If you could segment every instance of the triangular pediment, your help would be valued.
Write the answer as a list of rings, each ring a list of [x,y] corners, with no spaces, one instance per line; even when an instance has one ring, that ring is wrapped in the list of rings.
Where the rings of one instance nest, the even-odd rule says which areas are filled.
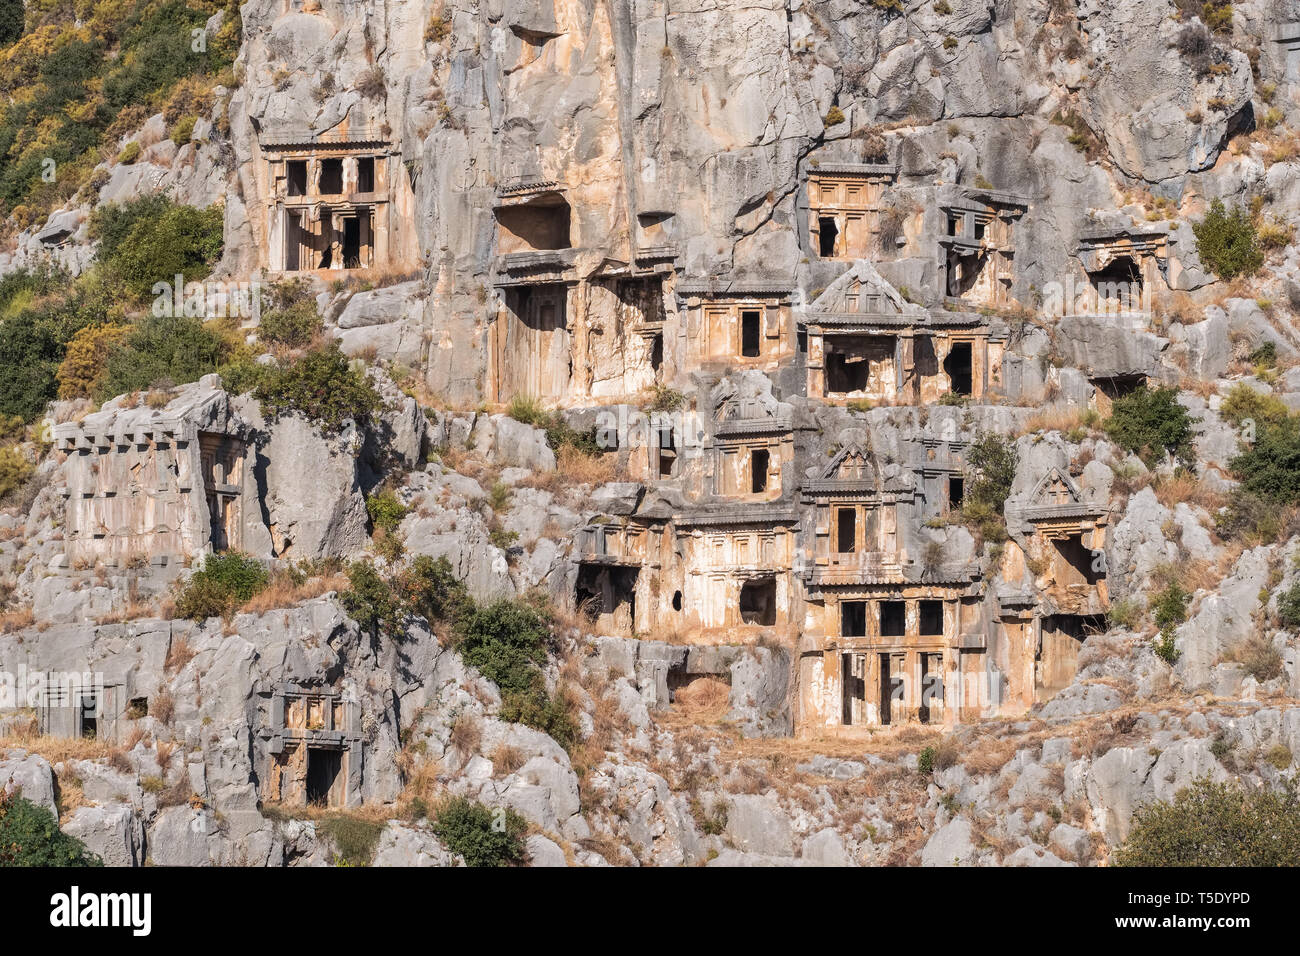
[[[880,275],[872,263],[866,260],[859,260],[829,285],[809,306],[807,312],[843,315],[893,316],[914,314],[923,319],[927,313],[924,308],[907,302],[898,290]]]
[[[1029,502],[1032,507],[1042,507],[1065,506],[1083,503],[1083,497],[1076,483],[1068,475],[1053,467],[1036,485]]]
[[[869,482],[876,486],[878,475],[878,468],[872,453],[855,443],[840,450],[822,474],[822,480],[853,482]]]

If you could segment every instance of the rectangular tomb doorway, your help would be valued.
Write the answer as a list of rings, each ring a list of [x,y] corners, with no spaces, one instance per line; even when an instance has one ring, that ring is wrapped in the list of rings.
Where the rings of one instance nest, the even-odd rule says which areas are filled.
[[[308,747],[306,780],[307,800],[309,804],[321,806],[337,806],[343,803],[338,792],[342,774],[342,750],[313,747]]]
[[[859,725],[867,723],[866,708],[866,655],[846,653],[841,655],[842,675],[842,723],[847,726]]]
[[[739,609],[742,622],[746,624],[764,626],[774,626],[776,622],[776,582],[772,577],[744,582],[740,590]]]

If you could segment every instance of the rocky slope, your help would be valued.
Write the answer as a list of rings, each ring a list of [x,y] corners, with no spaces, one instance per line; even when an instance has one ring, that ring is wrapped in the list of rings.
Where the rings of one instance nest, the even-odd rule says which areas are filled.
[[[1300,576],[1294,502],[1280,504],[1267,532],[1225,522],[1242,490],[1233,461],[1255,443],[1239,412],[1243,386],[1286,412],[1300,410],[1300,255],[1289,234],[1300,206],[1300,84],[1288,31],[1300,18],[1300,0],[1196,4],[1166,0],[790,0],[749,4],[373,2],[251,0],[240,8],[242,39],[232,74],[180,144],[160,113],[121,137],[144,152],[96,167],[97,184],[30,226],[11,217],[0,275],[52,262],[80,277],[94,268],[93,210],[161,191],[184,205],[222,205],[225,242],[214,280],[271,280],[266,141],[365,131],[400,157],[391,267],[350,283],[316,275],[310,290],[328,336],[365,363],[384,410],[333,435],[299,415],[275,415],[211,377],[167,391],[156,407],[131,394],[103,404],[55,402],[49,422],[126,430],[216,402],[258,439],[255,483],[260,555],[274,568],[321,560],[306,580],[201,621],[175,616],[174,598],[200,564],[77,564],[66,557],[66,502],[77,486],[77,449],[32,434],[33,478],[0,512],[0,673],[98,672],[130,699],[150,701],[113,739],[69,740],[43,732],[39,708],[0,704],[0,783],[54,811],[64,828],[113,865],[454,865],[464,862],[434,835],[428,807],[454,794],[522,815],[531,865],[1101,865],[1128,838],[1135,810],[1204,778],[1279,789],[1293,780],[1300,751],[1300,643],[1281,606]],[[818,255],[809,232],[808,176],[840,164],[897,167],[881,211],[897,221],[896,241],[872,253],[872,274],[919,314],[951,306],[934,242],[948,231],[946,189],[1021,196],[1012,275],[998,304],[975,307],[1004,348],[1001,387],[973,401],[907,407],[819,402],[788,369],[686,371],[673,383],[698,410],[741,396],[794,421],[814,449],[799,464],[812,480],[840,448],[870,446],[889,481],[903,481],[913,445],[1003,436],[1016,450],[1006,509],[1027,508],[1055,468],[1106,518],[1107,620],[1080,644],[1076,671],[1042,702],[942,726],[907,724],[851,735],[800,732],[799,640],[686,641],[680,634],[598,628],[573,605],[585,528],[681,508],[689,482],[641,480],[629,448],[578,465],[555,436],[491,403],[491,315],[502,302],[499,197],[512,183],[562,183],[572,212],[571,283],[624,274],[644,248],[673,247],[673,282],[785,282],[797,309],[812,302],[853,264]],[[399,632],[363,626],[343,600],[348,560],[394,572],[421,555],[445,559],[476,602],[544,596],[556,609],[541,679],[549,696],[566,699],[577,734],[564,742],[516,718],[498,684],[467,663],[446,623],[406,614]],[[271,804],[265,773],[284,687],[329,694],[356,710],[347,804],[368,835],[359,850],[339,831],[339,813]],[[1159,227],[1170,248],[1141,327],[1051,307],[1092,236]],[[914,551],[978,569],[990,603],[1034,590],[1027,533],[1012,522],[1004,549],[968,521],[914,521]],[[1140,455],[1101,425],[1116,382],[1173,386],[1194,427],[1183,454]],[[1274,234],[1257,271],[1228,281],[1201,259],[1194,228],[1219,199]],[[554,397],[571,429],[645,396]],[[402,505],[393,554],[367,505],[382,489]],[[1166,627],[1155,605],[1176,581],[1187,595]],[[687,323],[686,295],[663,294],[667,321]]]

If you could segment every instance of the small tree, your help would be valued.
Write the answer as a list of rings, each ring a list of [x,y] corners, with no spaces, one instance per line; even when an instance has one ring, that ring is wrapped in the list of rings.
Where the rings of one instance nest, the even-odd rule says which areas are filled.
[[[462,796],[445,800],[436,811],[432,829],[439,840],[453,852],[462,856],[470,867],[496,867],[522,863],[525,858],[523,839],[527,824],[515,811],[503,808],[494,810]]]
[[[7,45],[17,40],[22,36],[24,28],[24,0],[0,0],[0,45]]]
[[[254,394],[270,417],[275,418],[290,412],[298,412],[314,422],[326,434],[337,433],[348,419],[363,425],[381,409],[383,402],[363,371],[353,368],[341,351],[336,341],[327,346],[310,352],[296,361],[268,372],[255,387]]]
[[[1300,499],[1300,419],[1292,417],[1272,425],[1265,424],[1259,428],[1254,446],[1230,461],[1229,467],[1234,477],[1240,480],[1245,491],[1274,502],[1293,503]]]
[[[1112,413],[1103,426],[1108,435],[1123,448],[1138,455],[1150,466],[1167,451],[1180,458],[1186,457],[1192,435],[1192,420],[1183,406],[1177,402],[1177,390],[1171,387],[1152,389],[1140,388],[1114,401]]]
[[[965,500],[977,505],[987,506],[1001,515],[1014,482],[1018,461],[1018,455],[1014,442],[996,434],[991,433],[980,436],[971,446],[967,457],[972,474],[965,492]]]
[[[179,616],[197,620],[226,615],[264,589],[269,581],[268,571],[256,558],[237,552],[209,555],[202,569],[194,573],[176,598],[176,611]]]
[[[101,858],[88,851],[82,842],[62,832],[54,815],[46,808],[34,803],[17,793],[9,794],[0,789],[0,867],[97,867],[103,865]]]
[[[1223,279],[1228,280],[1240,275],[1253,273],[1263,264],[1263,256],[1259,248],[1254,224],[1249,211],[1239,205],[1228,211],[1221,200],[1215,200],[1203,220],[1192,227],[1197,243],[1197,251],[1201,261]]]
[[[1176,794],[1172,803],[1158,802],[1137,810],[1128,840],[1111,858],[1115,866],[1300,866],[1300,806],[1294,782],[1281,792],[1265,789],[1250,789],[1202,778]]]

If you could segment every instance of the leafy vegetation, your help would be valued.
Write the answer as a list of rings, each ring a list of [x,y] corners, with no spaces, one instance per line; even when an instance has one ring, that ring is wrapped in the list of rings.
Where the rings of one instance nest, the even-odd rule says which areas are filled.
[[[98,856],[88,851],[81,841],[62,832],[54,815],[46,808],[30,801],[17,792],[8,794],[0,787],[0,867],[96,867],[104,865]]]
[[[431,622],[446,624],[446,641],[459,650],[463,659],[500,688],[503,700],[500,715],[502,719],[535,727],[568,749],[578,741],[578,728],[572,717],[572,704],[563,693],[549,694],[542,672],[550,640],[550,617],[544,607],[526,599],[503,599],[487,604],[475,603],[445,557],[417,556],[408,567],[384,575],[370,563],[358,562],[347,567],[350,586],[340,597],[346,612],[376,639],[382,633],[400,641],[405,639],[406,615],[418,615]]]
[[[293,412],[299,413],[316,424],[324,434],[336,434],[349,419],[363,426],[383,407],[381,398],[363,371],[353,367],[336,342],[311,351],[297,360],[269,369],[252,391],[269,417],[274,418]]]
[[[404,506],[393,491],[386,489],[366,497],[366,508],[372,525],[377,529],[391,533],[396,531],[402,520],[407,514],[409,509]]]
[[[115,155],[118,141],[160,110],[166,113],[180,90],[208,92],[221,80],[232,83],[229,72],[241,38],[239,5],[231,0],[44,0],[27,4],[25,31],[0,53],[0,165],[0,214],[11,215],[23,228],[92,184],[97,164]],[[223,25],[202,50],[195,50],[191,33],[219,11],[224,13]],[[0,37],[12,37],[19,14],[7,8],[0,10]]]
[[[90,220],[90,236],[100,242],[98,258],[109,275],[124,289],[138,299],[147,296],[158,282],[173,284],[175,275],[181,275],[185,282],[206,278],[221,255],[223,247],[223,215],[219,206],[203,209],[175,203],[165,195],[153,194],[122,204],[109,204],[96,210]]]
[[[323,324],[315,300],[305,282],[298,281],[279,283],[272,291],[270,309],[263,314],[258,329],[258,336],[264,343],[292,349],[306,348],[319,338],[323,331]]]
[[[526,821],[514,811],[505,808],[494,810],[463,797],[446,799],[436,810],[433,831],[440,841],[451,851],[462,856],[469,867],[497,867],[523,863],[525,858],[523,836],[527,828]]]
[[[1004,507],[1012,487],[1018,462],[1018,454],[1013,440],[993,433],[980,435],[970,446],[965,491],[961,509],[963,519],[976,528],[984,541],[997,542],[1005,539]]]
[[[1285,627],[1291,629],[1300,628],[1300,579],[1289,588],[1278,596],[1278,614],[1280,623]]]
[[[1222,279],[1229,280],[1239,275],[1254,273],[1263,263],[1263,255],[1259,247],[1254,221],[1249,210],[1239,205],[1228,211],[1221,200],[1215,200],[1201,222],[1192,224],[1198,254],[1202,262]]]
[[[1275,424],[1265,423],[1257,426],[1256,443],[1229,463],[1230,472],[1241,482],[1245,491],[1273,502],[1293,503],[1300,499],[1300,418],[1289,417]]]
[[[95,399],[102,401],[120,394],[155,387],[162,383],[174,386],[195,381],[204,375],[217,371],[231,352],[232,344],[212,326],[196,318],[150,315],[136,324],[108,354],[103,375],[96,388]]]
[[[1170,387],[1154,388],[1140,388],[1115,400],[1110,417],[1103,423],[1103,427],[1112,440],[1127,450],[1136,454],[1150,467],[1167,452],[1183,460],[1188,455],[1192,433],[1192,420],[1183,406],[1177,402],[1177,389]]]
[[[319,822],[320,827],[333,841],[338,852],[336,863],[341,866],[367,866],[373,858],[376,846],[386,826],[385,822],[372,820],[346,813],[325,815]]]
[[[177,616],[198,620],[227,615],[240,605],[248,601],[267,586],[269,579],[267,569],[256,559],[238,552],[209,555],[202,569],[194,573],[178,594],[175,603]]]
[[[1261,425],[1276,425],[1284,421],[1291,412],[1282,400],[1271,393],[1260,392],[1243,382],[1235,384],[1224,398],[1220,410],[1220,416],[1234,426],[1240,428],[1246,423],[1253,422],[1257,428]]]
[[[1111,858],[1115,866],[1300,866],[1300,807],[1294,783],[1282,792],[1265,789],[1246,789],[1239,785],[1213,782],[1204,778],[1177,793],[1172,802],[1156,802],[1137,811],[1128,840]]]

